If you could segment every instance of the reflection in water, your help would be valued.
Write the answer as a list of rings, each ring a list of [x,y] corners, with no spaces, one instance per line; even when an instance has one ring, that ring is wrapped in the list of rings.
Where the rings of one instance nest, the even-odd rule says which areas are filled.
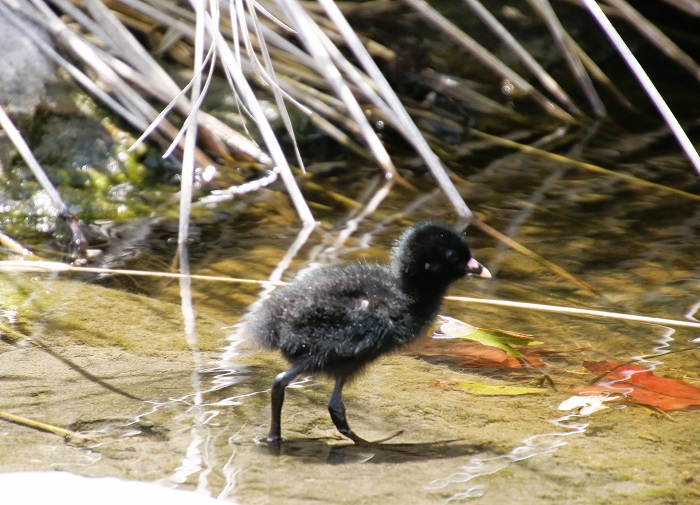
[[[311,226],[307,226],[301,228],[296,238],[289,247],[284,257],[280,260],[275,268],[270,274],[268,279],[274,283],[281,281],[283,275],[289,267],[301,248],[305,245],[315,228]],[[271,283],[265,286],[255,302],[247,310],[252,311],[260,304],[269,297],[271,293],[277,286]],[[226,356],[226,352],[224,352],[224,359]]]
[[[425,487],[429,489],[440,489],[451,485],[469,482],[479,477],[492,474],[504,469],[513,463],[556,451],[560,447],[567,443],[563,438],[572,435],[584,433],[589,423],[569,422],[581,416],[570,414],[549,422],[568,431],[534,435],[523,440],[522,445],[516,447],[506,454],[492,457],[472,457],[467,464],[460,467],[459,471],[445,478],[432,481]],[[447,501],[453,501],[482,496],[485,492],[485,486],[477,484],[469,486],[466,490],[455,493]]]
[[[203,460],[202,447],[209,437],[207,424],[212,415],[203,409],[203,385],[200,371],[204,368],[195,330],[195,317],[192,300],[191,281],[189,277],[189,262],[187,245],[179,248],[180,256],[180,269],[184,276],[179,278],[180,286],[180,297],[184,323],[184,330],[186,341],[193,359],[193,368],[190,376],[193,406],[189,409],[188,414],[192,416],[191,429],[190,428],[191,440],[186,452],[186,456],[170,478],[173,483],[180,484],[186,482],[189,476],[199,473],[197,490],[208,490],[206,479],[208,474],[211,470],[211,466],[206,465]],[[180,237],[187,237],[186,229],[180,231]]]

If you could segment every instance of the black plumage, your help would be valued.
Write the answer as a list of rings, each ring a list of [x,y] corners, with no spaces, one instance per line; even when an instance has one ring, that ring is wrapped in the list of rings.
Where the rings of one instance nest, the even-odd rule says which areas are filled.
[[[335,379],[336,383],[328,405],[332,420],[341,433],[357,442],[365,442],[349,429],[341,396],[344,384],[368,364],[383,354],[396,350],[424,333],[438,313],[444,294],[451,283],[468,274],[490,277],[489,271],[473,259],[466,243],[461,236],[447,226],[434,223],[422,223],[406,230],[396,243],[388,266],[361,264],[316,269],[302,273],[290,284],[278,290],[245,320],[245,327],[264,347],[279,349],[291,365],[290,369],[277,375],[273,382],[271,424],[268,441],[280,441],[281,426],[280,421],[285,387],[301,373],[322,373]]]

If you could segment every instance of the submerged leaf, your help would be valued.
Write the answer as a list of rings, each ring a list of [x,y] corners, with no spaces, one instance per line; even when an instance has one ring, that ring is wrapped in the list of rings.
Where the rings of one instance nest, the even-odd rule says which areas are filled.
[[[603,361],[599,362],[585,362],[584,366],[589,370],[595,373],[607,373],[593,385],[578,389],[573,392],[583,395],[591,394],[612,393],[632,400],[637,403],[654,407],[664,410],[677,410],[700,405],[700,388],[680,380],[664,378],[656,376],[649,369],[636,365],[622,365],[616,362]]]
[[[458,358],[464,366],[491,367],[513,369],[518,368],[523,369],[529,367],[536,370],[554,389],[555,385],[551,377],[543,370],[547,365],[534,356],[532,352],[515,349],[512,345],[519,345],[523,349],[528,346],[541,343],[534,340],[531,336],[508,331],[478,328],[453,318],[440,316],[440,333],[436,334],[432,340],[431,348],[438,342],[451,342],[450,351],[446,354]],[[438,356],[433,352],[429,351],[416,354],[423,356]]]
[[[524,363],[538,369],[546,367],[545,363],[533,355],[528,353],[526,359],[518,359],[509,355],[501,349],[483,345],[479,343],[462,339],[448,339],[434,338],[422,342],[418,345],[414,345],[412,355],[430,359],[437,362],[453,363],[463,367],[474,368],[490,368],[512,370],[520,370],[524,369]]]
[[[532,336],[504,330],[479,328],[472,326],[457,319],[441,316],[441,320],[446,321],[439,326],[441,331],[446,337],[459,338],[475,341],[487,346],[494,347],[502,350],[509,356],[516,358],[525,358],[524,354],[512,346],[516,345],[523,346],[540,344]]]
[[[429,383],[430,387],[438,389],[463,391],[470,394],[482,396],[511,396],[535,394],[544,394],[547,390],[542,388],[514,386],[506,385],[496,385],[462,381],[448,380],[434,380]]]

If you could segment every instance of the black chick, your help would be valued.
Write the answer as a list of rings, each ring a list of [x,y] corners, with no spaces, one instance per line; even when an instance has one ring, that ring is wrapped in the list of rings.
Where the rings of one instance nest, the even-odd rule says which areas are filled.
[[[245,329],[265,347],[279,349],[292,367],[274,378],[271,395],[272,414],[268,442],[278,443],[281,438],[281,413],[286,386],[302,373],[320,372],[334,378],[336,382],[328,406],[332,420],[340,432],[357,443],[365,442],[349,429],[342,397],[342,390],[346,382],[379,356],[396,350],[424,333],[438,313],[444,294],[451,283],[468,274],[491,278],[490,272],[473,258],[467,245],[460,235],[445,225],[424,222],[407,229],[394,245],[389,266],[357,264],[339,268],[331,267],[302,272],[292,283],[277,291],[247,318]]]

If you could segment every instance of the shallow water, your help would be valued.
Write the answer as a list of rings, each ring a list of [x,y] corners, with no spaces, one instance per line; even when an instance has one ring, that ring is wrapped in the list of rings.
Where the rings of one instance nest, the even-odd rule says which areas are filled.
[[[354,446],[335,432],[326,408],[332,385],[322,377],[305,377],[289,388],[283,414],[284,443],[278,455],[261,442],[268,430],[270,381],[286,364],[274,353],[262,352],[237,333],[236,322],[270,289],[252,284],[193,280],[194,334],[185,330],[178,281],[125,276],[93,276],[72,274],[0,273],[0,410],[78,432],[85,437],[68,439],[18,423],[0,421],[0,471],[61,470],[88,476],[147,481],[243,504],[432,504],[436,503],[631,504],[680,504],[700,502],[699,410],[663,412],[620,401],[588,416],[557,408],[596,377],[582,366],[585,361],[639,361],[660,376],[684,380],[700,388],[698,330],[445,300],[442,313],[478,326],[529,334],[541,343],[531,349],[557,387],[548,387],[537,370],[473,365],[457,342],[425,340],[377,363],[345,391],[349,421],[357,433],[370,440],[391,439],[368,447]],[[623,112],[610,124],[564,132],[545,148],[670,188],[653,188],[536,155],[519,153],[468,135],[465,116],[452,133],[436,122],[432,138],[455,177],[459,191],[479,219],[571,274],[575,283],[472,226],[467,232],[474,255],[495,274],[492,280],[472,279],[454,284],[451,295],[580,307],[694,321],[700,306],[700,181],[671,138],[656,126],[657,116]],[[418,191],[396,185],[368,218],[356,217],[386,184],[376,168],[342,160],[345,156],[314,138],[301,140],[325,163],[308,163],[309,174],[298,179],[320,226],[306,237],[282,188],[278,185],[212,209],[195,208],[190,249],[192,273],[231,278],[289,280],[302,268],[356,261],[385,261],[392,243],[404,227],[425,219],[453,222],[453,210],[412,154],[395,154],[402,174]],[[177,224],[162,217],[111,223],[114,239],[95,264],[167,272],[173,257]],[[475,112],[477,128],[511,133],[528,145],[540,141],[541,110],[525,123]],[[425,41],[435,46],[428,66],[450,75],[465,59],[452,43]],[[140,176],[118,197],[129,201],[137,194],[147,202],[132,211],[133,216],[147,216],[175,187],[144,193]],[[538,394],[485,396],[435,385],[458,383],[482,386],[538,388]],[[697,114],[696,86],[669,94],[675,109]],[[401,19],[381,15],[392,31],[369,16],[372,29],[394,38]],[[76,191],[97,210],[80,216],[102,217],[102,194]],[[0,223],[11,234],[25,224],[21,213]],[[481,86],[498,95],[498,80],[487,76]],[[527,36],[542,41],[541,31],[524,26]],[[35,211],[23,192],[12,199]],[[526,115],[531,107],[515,99],[513,106]],[[390,132],[384,132],[387,145],[398,151]],[[422,44],[409,32],[406,47]],[[607,61],[615,76],[621,73],[619,63]],[[552,52],[546,39],[538,57]],[[464,79],[482,71],[464,68]]]
[[[13,316],[15,327],[35,340],[5,338],[0,344],[1,410],[78,431],[89,439],[64,441],[58,436],[11,423],[0,423],[0,467],[5,471],[60,469],[91,476],[115,476],[195,490],[237,503],[443,503],[454,500],[488,504],[514,500],[527,503],[689,503],[700,497],[700,469],[694,448],[700,443],[697,409],[666,413],[622,403],[588,416],[557,410],[560,403],[595,377],[581,366],[584,361],[623,361],[670,352],[644,361],[659,374],[699,385],[697,330],[445,301],[442,313],[478,325],[534,335],[557,390],[544,386],[541,395],[481,396],[431,387],[435,380],[536,387],[542,378],[534,371],[464,367],[449,344],[439,358],[418,358],[426,343],[375,364],[347,390],[348,417],[356,431],[372,441],[403,431],[384,443],[356,448],[336,434],[325,407],[332,385],[321,377],[305,378],[289,390],[283,414],[284,443],[280,454],[272,454],[261,440],[267,432],[269,382],[286,365],[273,353],[262,352],[237,336],[235,324],[265,289],[255,285],[194,281],[195,333],[188,338],[183,325],[177,283],[123,278],[103,279],[104,288],[62,275],[3,273],[4,324]],[[700,209],[697,201],[546,163],[539,159],[518,156],[472,175],[459,189],[480,218],[563,268],[594,289],[589,292],[471,227],[468,232],[474,255],[492,270],[495,279],[457,282],[449,294],[603,309],[677,319],[692,317],[699,303]],[[220,207],[221,218],[195,224],[196,242],[192,245],[193,273],[252,279],[288,279],[302,267],[358,260],[383,261],[393,240],[404,226],[423,219],[452,220],[450,208],[439,193],[428,199],[396,186],[373,215],[348,228],[351,213],[325,192],[307,187],[305,191],[323,224],[300,246],[288,203],[275,192],[260,193],[244,215]],[[346,187],[345,195],[366,202],[377,182],[342,173],[321,181],[325,187]],[[675,173],[685,189],[699,195],[700,186],[690,173]],[[406,174],[412,184],[429,189],[430,180]],[[542,187],[549,173],[558,173]]]

